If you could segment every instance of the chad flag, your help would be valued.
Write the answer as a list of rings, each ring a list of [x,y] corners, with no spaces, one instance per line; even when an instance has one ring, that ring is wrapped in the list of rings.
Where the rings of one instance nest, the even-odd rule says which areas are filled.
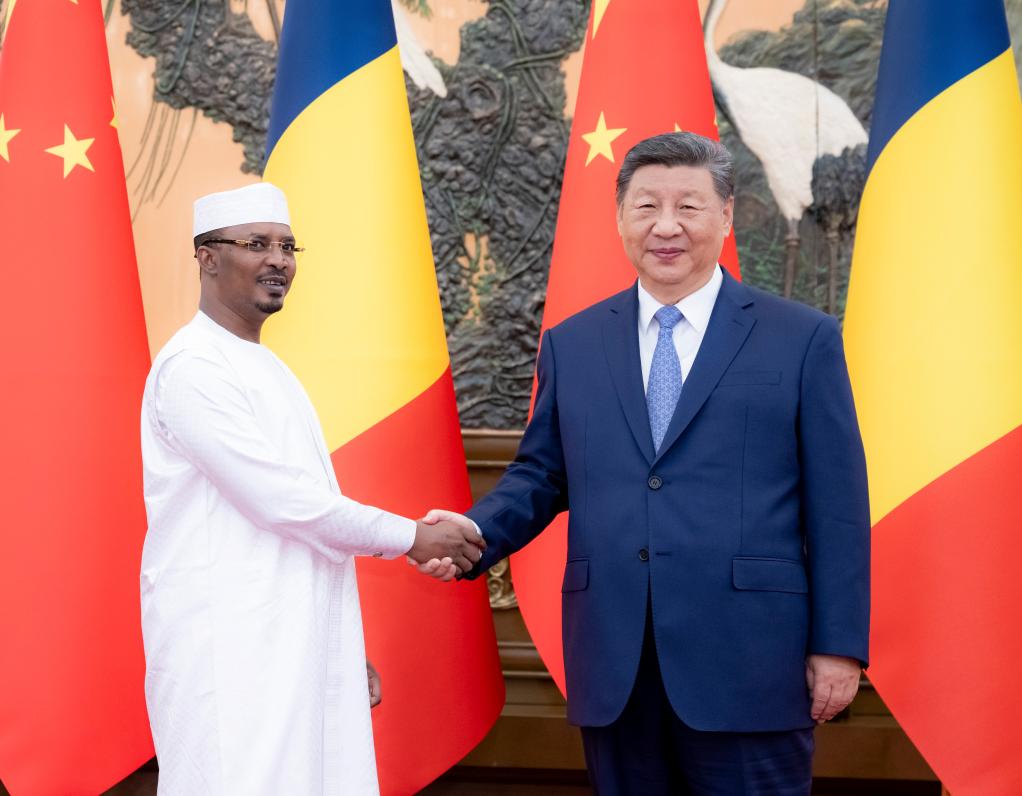
[[[638,277],[624,252],[616,225],[615,179],[626,151],[644,138],[681,129],[717,139],[718,135],[697,0],[596,0],[592,6],[576,108],[568,148],[543,320],[543,331],[590,305],[626,288]],[[513,580],[520,608],[535,645],[562,693],[565,686],[561,631],[561,587],[567,552],[567,514],[562,514],[536,539],[512,557]],[[726,239],[721,261],[738,278],[738,259],[733,235]]]
[[[845,325],[846,347],[868,462],[873,523],[873,623],[870,677],[899,721],[953,795],[1022,793],[1022,761],[1017,724],[1022,708],[1017,672],[1022,653],[1022,312],[1022,107],[1002,0],[932,2],[890,0],[869,149],[869,173],[861,205]]]
[[[265,177],[287,192],[295,233],[306,250],[286,313],[270,322],[264,340],[288,362],[307,389],[320,416],[342,490],[351,497],[413,518],[436,506],[465,510],[471,502],[437,284],[390,0],[289,0],[286,8],[268,140]],[[401,795],[417,791],[460,759],[486,734],[501,708],[504,696],[485,581],[440,584],[419,574],[402,560],[387,562],[364,559],[357,562],[368,655],[382,674],[384,700],[373,716],[382,792]]]

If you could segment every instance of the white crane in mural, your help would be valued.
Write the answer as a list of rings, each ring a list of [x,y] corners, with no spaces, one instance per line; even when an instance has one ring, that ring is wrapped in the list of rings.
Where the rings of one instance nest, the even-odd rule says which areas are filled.
[[[397,0],[392,0],[392,5],[400,57],[403,69],[419,89],[428,88],[439,97],[446,97],[447,89],[442,76],[416,36],[406,13]]]
[[[813,164],[820,155],[839,155],[847,148],[867,143],[867,132],[843,99],[822,85],[802,75],[774,68],[738,68],[722,61],[713,44],[716,26],[728,0],[710,0],[704,19],[704,40],[711,82],[743,142],[760,160],[770,189],[788,225],[784,294],[790,296],[793,288],[799,247],[798,224],[806,208],[813,204],[812,183]]]

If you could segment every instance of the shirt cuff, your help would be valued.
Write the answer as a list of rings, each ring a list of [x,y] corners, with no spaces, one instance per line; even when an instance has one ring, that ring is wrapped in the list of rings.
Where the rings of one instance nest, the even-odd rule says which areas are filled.
[[[393,559],[406,553],[414,545],[416,530],[416,521],[394,514],[384,512],[379,531],[377,548],[372,554],[373,558]]]

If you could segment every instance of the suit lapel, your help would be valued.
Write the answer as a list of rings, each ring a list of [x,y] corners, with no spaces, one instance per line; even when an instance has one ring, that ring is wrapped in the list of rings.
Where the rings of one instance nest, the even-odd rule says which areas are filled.
[[[660,448],[654,462],[659,460],[677,440],[703,405],[727,368],[744,343],[755,323],[755,319],[745,309],[753,303],[750,292],[726,273],[705,334],[690,373],[684,383],[679,401]]]
[[[605,353],[619,402],[635,441],[648,462],[652,463],[654,457],[653,444],[643,386],[638,344],[638,302],[637,289],[634,285],[627,290],[615,296],[602,328]]]

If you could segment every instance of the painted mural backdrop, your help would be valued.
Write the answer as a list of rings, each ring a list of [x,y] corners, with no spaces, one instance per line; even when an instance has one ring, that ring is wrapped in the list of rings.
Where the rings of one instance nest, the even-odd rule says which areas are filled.
[[[584,30],[591,6],[588,0],[394,0],[396,16],[462,422],[465,427],[515,429],[525,423]],[[737,159],[736,233],[744,277],[748,282],[842,316],[887,2],[875,0],[700,0],[720,134]],[[283,0],[104,0],[121,139],[124,152],[151,348],[156,351],[194,311],[199,287],[190,249],[191,201],[198,195],[255,181],[261,170]],[[1022,69],[1022,0],[1006,0],[1018,63]],[[336,267],[372,267],[371,263],[336,263]]]

